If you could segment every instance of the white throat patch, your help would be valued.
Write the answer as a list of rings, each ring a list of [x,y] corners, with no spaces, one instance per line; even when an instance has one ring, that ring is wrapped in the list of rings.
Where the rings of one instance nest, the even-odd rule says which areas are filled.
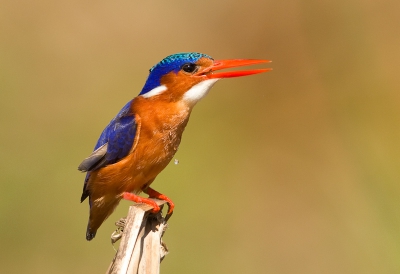
[[[145,98],[147,98],[160,94],[168,89],[167,88],[165,85],[160,85],[162,86],[159,86],[142,95],[141,96]]]
[[[209,79],[201,82],[195,85],[188,90],[183,96],[183,100],[191,104],[195,104],[207,94],[210,89],[219,79]]]

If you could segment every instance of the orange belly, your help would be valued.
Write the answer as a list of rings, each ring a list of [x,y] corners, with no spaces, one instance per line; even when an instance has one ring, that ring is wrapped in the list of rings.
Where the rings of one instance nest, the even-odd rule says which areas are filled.
[[[140,193],[144,188],[148,186],[147,184],[152,182],[156,177],[168,164],[173,157],[179,145],[178,141],[174,143],[175,148],[167,148],[161,143],[156,145],[152,142],[147,140],[140,140],[134,152],[131,153],[123,159],[118,162],[91,173],[88,185],[92,200],[95,202],[96,198],[100,198],[106,195],[111,195],[117,198],[122,195],[123,192],[129,192]]]
[[[152,112],[146,111],[141,114],[139,110],[135,110],[137,117],[136,121],[138,124],[137,135],[132,150],[127,156],[116,163],[91,172],[87,186],[90,194],[90,198],[91,208],[88,228],[94,233],[102,223],[114,210],[121,199],[124,192],[132,192],[137,194],[150,185],[161,171],[166,167],[173,157],[178,149],[183,131],[188,121],[190,111],[181,111],[182,115],[176,115],[176,108],[172,116],[165,115],[165,108],[161,108],[164,112],[158,115],[155,111]],[[170,117],[169,120],[164,117]]]

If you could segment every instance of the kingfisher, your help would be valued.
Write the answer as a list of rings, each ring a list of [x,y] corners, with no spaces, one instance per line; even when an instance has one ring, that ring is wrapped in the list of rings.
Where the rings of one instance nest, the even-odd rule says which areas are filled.
[[[161,208],[151,198],[155,198],[167,201],[169,209],[166,217],[171,216],[175,205],[169,198],[150,187],[157,176],[169,163],[177,151],[185,128],[193,108],[199,100],[203,98],[219,79],[251,75],[270,71],[270,68],[237,71],[219,72],[214,72],[223,69],[269,62],[268,60],[246,59],[215,60],[206,54],[191,52],[188,53],[179,53],[168,56],[151,68],[147,80],[138,96],[128,102],[110,122],[102,132],[92,153],[79,164],[78,171],[87,172],[85,177],[81,202],[89,197],[90,214],[87,226],[86,238],[89,242],[94,238],[98,229],[105,220],[111,214],[122,199],[128,200],[138,203],[146,203],[153,207],[152,212],[157,213]],[[141,192],[148,194],[149,198],[138,196]]]

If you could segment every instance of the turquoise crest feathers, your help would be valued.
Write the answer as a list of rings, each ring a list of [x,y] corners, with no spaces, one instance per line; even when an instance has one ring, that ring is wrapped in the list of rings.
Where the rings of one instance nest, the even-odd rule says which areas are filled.
[[[189,52],[191,53],[179,53],[173,54],[168,56],[158,63],[152,67],[149,71],[152,72],[155,68],[168,66],[173,63],[176,62],[182,63],[180,62],[182,61],[186,62],[184,63],[190,62],[192,63],[197,61],[198,60],[203,57],[214,60],[213,59],[213,58],[205,54],[193,52]]]

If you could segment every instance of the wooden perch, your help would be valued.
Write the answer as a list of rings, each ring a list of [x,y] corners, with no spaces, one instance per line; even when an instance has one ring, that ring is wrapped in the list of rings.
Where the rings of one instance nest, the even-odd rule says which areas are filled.
[[[149,213],[152,207],[146,204],[136,204],[129,208],[128,216],[124,219],[119,220],[116,224],[119,228],[113,234],[111,238],[112,243],[115,243],[120,237],[121,241],[118,250],[106,273],[109,274],[152,274],[160,272],[160,264],[162,260],[168,252],[166,245],[162,241],[162,237],[167,226],[166,220],[162,217],[161,212],[154,214]],[[152,199],[161,207],[167,201]],[[121,230],[123,231],[121,238]]]

